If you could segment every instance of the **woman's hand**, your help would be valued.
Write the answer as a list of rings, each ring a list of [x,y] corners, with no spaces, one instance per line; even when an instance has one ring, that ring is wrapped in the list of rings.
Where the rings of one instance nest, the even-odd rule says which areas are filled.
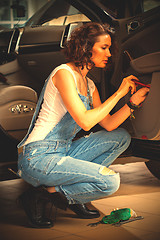
[[[149,92],[149,88],[145,87],[144,87],[140,89],[136,92],[136,86],[134,82],[132,80],[134,79],[138,81],[139,81],[139,79],[132,75],[131,75],[127,77],[123,79],[123,80],[117,92],[120,93],[121,97],[124,97],[131,89],[131,93],[132,95],[131,100],[134,104],[138,105],[144,101],[146,97],[148,92]]]
[[[117,92],[122,96],[120,97],[124,97],[131,89],[131,93],[132,95],[135,91],[136,93],[136,86],[134,82],[131,80],[134,79],[138,81],[139,81],[135,76],[131,75],[127,77],[123,79],[123,80]]]
[[[150,89],[146,87],[140,89],[135,93],[133,94],[131,98],[130,98],[133,103],[137,105],[141,104],[145,99]]]

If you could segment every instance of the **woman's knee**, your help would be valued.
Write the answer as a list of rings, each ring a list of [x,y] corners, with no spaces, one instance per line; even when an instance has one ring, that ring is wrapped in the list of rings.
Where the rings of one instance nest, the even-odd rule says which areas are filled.
[[[107,190],[106,188],[107,192],[107,196],[113,194],[114,193],[119,189],[120,185],[120,178],[119,173],[116,173],[112,178],[112,182],[109,184],[108,185]]]
[[[110,169],[106,167],[104,167],[100,173],[101,174],[103,175],[103,180],[101,184],[102,184],[101,193],[103,196],[107,196],[112,194],[116,192],[119,188],[120,184],[120,177],[119,173],[117,173],[112,170],[109,173],[108,169],[109,171]],[[106,168],[107,170],[105,170]]]
[[[110,132],[105,131],[107,130],[102,130],[96,133],[99,134],[99,138],[106,139],[110,138],[109,137],[113,139],[113,140],[117,140],[117,137],[121,143],[121,141],[123,141],[129,144],[130,144],[131,138],[130,133],[129,135],[128,131],[123,128],[118,128]]]
[[[131,140],[131,138],[130,134],[127,132],[128,131],[122,128],[118,128],[116,129],[111,132],[109,132],[110,134],[110,139],[112,139],[115,143],[116,141],[116,146],[119,150],[120,148],[122,152],[126,150],[130,144]],[[103,131],[103,134],[105,134],[105,131]],[[108,134],[107,131],[106,134]],[[105,137],[108,138],[108,136]]]
[[[119,189],[120,185],[120,177],[119,173],[116,173],[114,184],[113,183],[111,194],[115,192]]]
[[[106,192],[110,193],[107,195],[110,195],[114,193],[119,189],[120,185],[120,177],[119,173],[116,173],[110,177],[110,182],[107,183],[107,187],[108,191]]]

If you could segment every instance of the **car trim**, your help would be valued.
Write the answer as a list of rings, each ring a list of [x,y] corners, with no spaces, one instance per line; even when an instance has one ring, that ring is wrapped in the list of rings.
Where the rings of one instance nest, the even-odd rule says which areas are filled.
[[[56,43],[41,43],[37,44],[25,45],[20,45],[18,51],[19,54],[28,54],[39,53],[46,52],[55,51],[59,51],[60,49],[59,42],[54,42]]]

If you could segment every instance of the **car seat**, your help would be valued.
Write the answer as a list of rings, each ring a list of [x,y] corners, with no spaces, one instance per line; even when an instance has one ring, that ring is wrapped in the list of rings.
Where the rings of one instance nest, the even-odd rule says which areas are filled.
[[[20,141],[25,135],[29,126],[37,101],[37,94],[32,88],[20,85],[11,86],[3,85],[2,85],[0,89],[0,124],[5,131],[14,138]]]

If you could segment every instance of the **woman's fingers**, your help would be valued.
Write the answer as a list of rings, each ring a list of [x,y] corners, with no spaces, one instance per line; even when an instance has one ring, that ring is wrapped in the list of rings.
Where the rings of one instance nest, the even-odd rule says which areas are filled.
[[[133,80],[133,79],[137,81],[138,81],[140,80],[136,77],[132,75],[129,76],[124,78],[119,88],[119,92],[123,93],[122,94],[122,97],[126,95],[130,90],[131,92],[132,96],[136,91],[136,85]]]
[[[136,93],[132,95],[131,99],[134,104],[138,105],[144,101],[147,96],[148,92],[149,92],[149,88],[145,88],[147,87],[139,89]]]
[[[127,82],[129,85],[129,89],[131,90],[131,94],[134,94],[132,93],[136,92],[136,85],[132,80],[134,79],[138,81],[139,81],[138,78],[134,77],[136,76],[131,75],[126,78]]]
[[[135,91],[136,93],[136,87],[135,83],[131,81],[130,85],[131,83],[131,93],[132,95]]]

